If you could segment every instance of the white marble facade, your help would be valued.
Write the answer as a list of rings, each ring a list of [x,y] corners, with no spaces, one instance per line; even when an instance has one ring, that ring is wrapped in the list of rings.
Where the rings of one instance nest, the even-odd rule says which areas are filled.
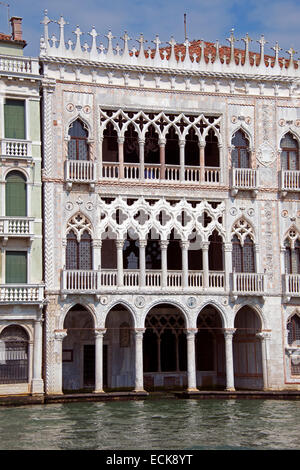
[[[230,35],[230,46],[227,51],[216,43],[211,54],[206,43],[177,45],[173,38],[164,50],[157,36],[154,51],[144,50],[144,36],[139,37],[140,51],[131,50],[128,35],[123,36],[124,48],[115,47],[111,32],[107,36],[107,47],[100,44],[97,32],[92,28],[90,45],[84,44],[79,28],[75,29],[76,43],[67,42],[65,19],[59,19],[59,38],[52,35],[54,28],[46,13],[40,55],[43,78],[43,182],[45,237],[44,252],[47,305],[45,319],[45,392],[58,395],[66,390],[91,389],[98,393],[111,389],[149,390],[160,387],[240,389],[298,390],[300,386],[299,351],[300,273],[298,269],[298,244],[300,240],[299,169],[300,121],[299,67],[291,49],[289,59],[279,59],[277,45],[272,59],[264,55],[264,40],[262,36],[260,54],[250,54],[248,37],[244,37],[245,49],[234,56],[234,36]]]

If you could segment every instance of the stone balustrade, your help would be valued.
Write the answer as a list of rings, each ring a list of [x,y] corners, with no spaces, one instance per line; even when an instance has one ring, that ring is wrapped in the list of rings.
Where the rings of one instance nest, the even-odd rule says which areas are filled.
[[[92,183],[96,181],[96,167],[95,163],[91,161],[81,160],[67,160],[65,163],[65,178],[67,182],[82,183]]]
[[[0,216],[0,237],[26,237],[34,238],[34,218],[26,217],[18,217]]]
[[[1,142],[1,156],[3,157],[20,158],[32,158],[32,143],[29,141],[22,140],[18,139],[2,139]]]
[[[41,303],[44,298],[44,286],[31,284],[2,284],[0,287],[0,303]]]
[[[296,297],[300,296],[300,275],[298,274],[286,274],[285,277],[285,293],[286,295],[291,297],[292,296]]]
[[[37,58],[28,57],[12,56],[0,55],[0,72],[18,74],[27,75],[39,75],[39,62]]]
[[[300,191],[300,171],[293,170],[282,170],[281,173],[281,190],[284,191],[294,191],[292,192]]]
[[[234,294],[257,295],[264,295],[265,291],[265,278],[264,274],[260,273],[233,273],[233,286],[232,291]]]
[[[257,173],[256,169],[246,168],[234,168],[232,171],[232,187],[235,188],[245,190],[252,190],[257,189],[258,185],[257,180]]]

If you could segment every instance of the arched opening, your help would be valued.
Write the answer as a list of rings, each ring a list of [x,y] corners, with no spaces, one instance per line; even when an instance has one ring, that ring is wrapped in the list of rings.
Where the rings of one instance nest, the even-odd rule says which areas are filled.
[[[235,234],[232,239],[232,266],[233,272],[244,273],[251,273],[255,272],[255,266],[254,247],[253,242],[249,235],[245,237],[244,244],[243,242],[243,246],[240,241]]]
[[[0,335],[0,384],[6,384],[27,383],[29,379],[28,344],[29,340],[27,332],[21,327],[17,325],[10,325],[3,329]]]
[[[124,242],[123,249],[123,268],[125,269],[132,270],[139,269],[139,247],[138,238],[136,234],[135,235],[133,231],[129,230],[127,233],[127,236]]]
[[[185,143],[185,165],[190,166],[199,166],[200,164],[199,149],[198,137],[196,133],[194,128],[192,126],[186,136]]]
[[[68,154],[68,160],[89,160],[88,134],[88,132],[83,123],[79,118],[71,124],[69,129]]]
[[[188,255],[188,266],[190,271],[201,271],[203,268],[203,258],[202,247],[201,243],[202,243],[200,238],[196,231],[194,230],[189,237],[189,242],[190,242],[189,246]]]
[[[211,271],[223,271],[223,242],[222,238],[217,231],[218,230],[214,230],[210,236],[209,239],[209,248],[208,252],[209,270]]]
[[[124,163],[139,163],[139,142],[138,135],[134,128],[133,124],[129,124],[127,130],[125,131],[124,138],[125,136],[124,145]]]
[[[145,251],[145,255],[146,269],[153,270],[160,270],[161,268],[161,252],[160,239],[159,235],[154,231],[156,230],[152,230],[148,233],[147,238],[147,243]]]
[[[263,384],[262,362],[261,341],[256,335],[261,331],[261,320],[255,311],[250,306],[243,306],[238,312],[235,318],[234,327],[237,329],[233,337],[234,380],[235,387],[241,389],[263,389]]]
[[[204,388],[215,388],[220,387],[224,388],[226,384],[225,357],[225,344],[221,317],[216,308],[211,305],[206,305],[199,314],[197,320],[197,330],[195,346],[196,354],[197,387]]]
[[[71,270],[89,270],[93,269],[92,243],[92,239],[90,234],[86,229],[82,234],[79,242],[73,230],[69,230],[71,231],[67,235],[66,258],[66,269]]]
[[[167,256],[167,266],[168,270],[173,271],[177,271],[182,269],[182,257],[181,252],[180,239],[175,229],[172,229],[168,239]]]
[[[144,161],[145,163],[150,165],[153,164],[160,164],[160,151],[158,135],[153,125],[150,125],[145,135]]]
[[[118,162],[118,138],[116,130],[115,130],[113,125],[110,121],[106,127],[106,128],[103,133],[102,156],[103,163],[104,162]]]
[[[284,243],[285,249],[285,270],[286,274],[299,274],[300,272],[300,241],[298,238],[295,240],[293,240],[293,244],[290,239],[286,239]]]
[[[135,347],[134,324],[132,315],[127,308],[120,304],[118,304],[111,309],[106,318],[105,326],[106,330],[103,347],[103,372],[104,370],[103,381],[104,387],[111,389],[119,388],[133,388],[135,384]]]
[[[280,143],[281,151],[281,169],[284,170],[299,171],[299,146],[297,141],[295,137],[289,132],[282,138]]]
[[[216,135],[215,134],[213,129],[210,129],[205,139],[205,167],[218,167],[220,166],[219,157],[219,152],[218,139]]]
[[[175,165],[179,165],[180,163],[179,139],[174,127],[172,126],[171,126],[166,136],[165,155],[165,164],[174,166]]]
[[[233,147],[231,154],[232,166],[234,168],[250,168],[250,161],[249,142],[245,134],[242,130],[238,130],[234,135],[232,139],[231,143]]]
[[[5,200],[6,206],[6,216],[27,216],[27,188],[26,179],[24,175],[19,171],[15,171],[13,170],[8,173],[6,177],[6,181],[5,194],[6,198]]]
[[[67,336],[63,339],[62,356],[62,371],[63,377],[62,384],[64,392],[76,390],[91,391],[95,386],[95,329],[93,317],[89,311],[80,304],[77,304],[68,311],[64,321],[64,327],[67,331]]]
[[[174,306],[167,304],[162,304],[153,307],[147,315],[145,322],[145,326],[146,330],[144,334],[143,345],[144,381],[145,388],[151,389],[159,387],[166,388],[177,388],[186,386],[187,381],[186,377],[187,365],[187,346],[185,330],[185,320],[179,309]]]

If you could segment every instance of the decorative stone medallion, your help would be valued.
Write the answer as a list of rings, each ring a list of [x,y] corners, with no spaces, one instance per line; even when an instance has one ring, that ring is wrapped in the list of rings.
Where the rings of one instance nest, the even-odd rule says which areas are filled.
[[[189,297],[186,302],[188,307],[190,308],[194,308],[196,305],[196,298],[194,297]]]
[[[262,164],[267,165],[271,165],[274,160],[276,156],[273,147],[268,143],[270,142],[264,141],[260,146],[257,153],[257,158]]]
[[[144,307],[145,303],[145,298],[142,296],[137,296],[135,300],[135,303],[136,307],[140,308]]]
[[[108,297],[106,296],[101,296],[100,301],[100,302],[102,305],[106,305],[108,302]]]

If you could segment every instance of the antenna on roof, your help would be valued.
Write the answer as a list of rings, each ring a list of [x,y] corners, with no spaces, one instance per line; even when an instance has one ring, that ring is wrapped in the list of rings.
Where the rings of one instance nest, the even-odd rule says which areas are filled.
[[[184,27],[185,41],[187,40],[186,27],[186,13],[184,13]]]
[[[7,4],[3,2],[0,1],[0,4],[7,7],[8,11],[8,32],[9,30],[9,18],[10,20],[9,16],[10,18],[9,9],[9,4]]]

